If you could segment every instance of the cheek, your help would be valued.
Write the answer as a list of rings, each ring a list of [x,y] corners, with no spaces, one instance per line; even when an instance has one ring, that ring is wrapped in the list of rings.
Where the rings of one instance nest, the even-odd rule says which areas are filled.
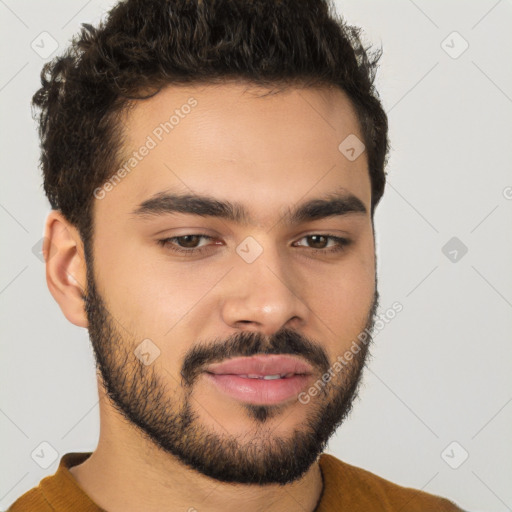
[[[313,279],[309,276],[304,276],[304,290],[305,296],[309,297],[309,306],[314,313],[312,319],[317,325],[317,332],[325,333],[326,339],[331,340],[329,344],[333,352],[337,353],[345,347],[349,345],[366,326],[370,310],[372,306],[375,294],[375,263],[373,247],[369,245],[366,251],[362,251],[345,260],[344,264],[333,266],[322,275],[316,274]]]
[[[101,286],[100,292],[108,301],[108,309],[133,337],[160,340],[164,345],[176,335],[199,311],[204,298],[226,272],[225,266],[203,265],[171,262],[164,253],[148,246],[141,248],[134,240],[133,244],[103,245],[98,244],[96,277]]]

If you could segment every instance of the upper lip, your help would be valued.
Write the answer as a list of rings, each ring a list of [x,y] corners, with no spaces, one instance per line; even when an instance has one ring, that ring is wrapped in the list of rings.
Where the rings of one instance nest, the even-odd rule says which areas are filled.
[[[246,375],[248,374],[262,376],[269,375],[300,374],[309,375],[312,371],[312,367],[302,359],[296,357],[284,355],[257,355],[259,356],[233,358],[224,362],[211,364],[206,369],[207,373],[220,374]]]

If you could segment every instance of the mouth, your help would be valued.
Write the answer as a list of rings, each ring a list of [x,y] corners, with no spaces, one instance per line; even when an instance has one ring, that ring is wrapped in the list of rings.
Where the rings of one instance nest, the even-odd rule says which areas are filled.
[[[242,378],[257,379],[272,380],[278,379],[289,378],[299,374],[290,373],[286,373],[288,374],[265,375],[249,374],[251,375],[233,374],[236,375]],[[212,375],[216,375],[213,372]]]
[[[210,365],[205,371],[205,375],[218,391],[238,401],[255,404],[266,405],[276,404],[293,399],[298,401],[298,395],[307,385],[312,375],[312,367],[303,360],[296,357],[284,355],[275,355],[235,358],[222,363]]]

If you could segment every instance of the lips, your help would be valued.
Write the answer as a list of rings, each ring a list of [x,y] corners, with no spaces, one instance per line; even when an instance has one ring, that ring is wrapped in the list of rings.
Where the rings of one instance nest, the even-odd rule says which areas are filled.
[[[262,355],[250,357],[234,358],[228,361],[210,365],[205,372],[206,377],[215,388],[223,394],[238,401],[255,404],[275,404],[290,400],[297,401],[297,396],[308,384],[311,379],[312,367],[303,360],[293,356],[273,355]]]
[[[302,359],[296,357],[285,355],[258,355],[258,356],[234,358],[224,362],[213,364],[207,367],[206,372],[218,375],[236,375],[243,378],[258,378],[268,380],[287,377],[288,378],[297,375],[310,375],[312,372],[312,367]]]

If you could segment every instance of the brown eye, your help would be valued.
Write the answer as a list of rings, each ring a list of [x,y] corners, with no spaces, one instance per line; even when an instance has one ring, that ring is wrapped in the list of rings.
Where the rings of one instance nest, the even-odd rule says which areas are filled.
[[[307,237],[306,238],[313,244],[312,248],[319,249],[323,249],[326,247],[329,237],[322,235],[311,235]]]
[[[339,252],[344,250],[347,246],[351,244],[351,240],[333,235],[325,234],[314,234],[305,236],[300,240],[306,240],[307,244],[306,248],[309,248],[312,252],[320,254],[326,254]],[[333,242],[333,246],[329,246],[329,242]],[[304,246],[302,243],[298,247]]]
[[[185,235],[180,237],[176,237],[177,242],[178,240],[178,244],[180,247],[189,248],[196,248],[197,246],[197,242],[203,237],[200,235]]]
[[[195,255],[211,248],[212,247],[205,244],[199,245],[201,239],[209,240],[213,240],[213,238],[207,235],[201,234],[190,234],[182,236],[172,237],[164,239],[158,240],[158,244],[165,248],[177,253],[183,253],[187,255]]]

